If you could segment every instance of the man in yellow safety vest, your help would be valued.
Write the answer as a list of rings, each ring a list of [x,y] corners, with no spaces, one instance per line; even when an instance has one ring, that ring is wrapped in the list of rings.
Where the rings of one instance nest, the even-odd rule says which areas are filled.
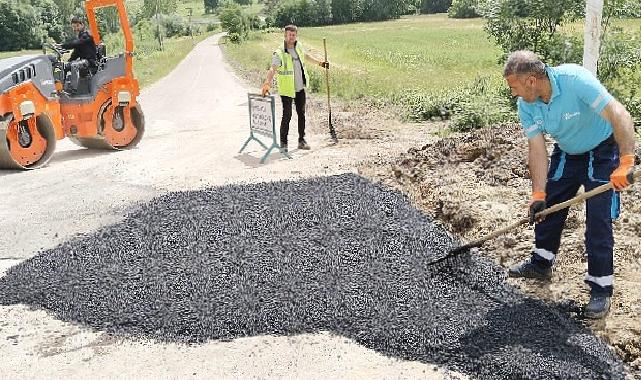
[[[318,60],[306,53],[297,39],[297,26],[289,25],[284,28],[284,45],[273,52],[271,67],[268,71],[266,80],[262,87],[262,95],[264,96],[269,92],[275,73],[278,73],[277,80],[278,92],[281,97],[283,109],[280,130],[280,143],[282,151],[287,151],[289,125],[292,115],[292,101],[295,105],[298,118],[298,149],[310,150],[309,146],[305,140],[305,108],[306,98],[305,89],[307,85],[306,66],[306,60],[329,70],[329,62]]]

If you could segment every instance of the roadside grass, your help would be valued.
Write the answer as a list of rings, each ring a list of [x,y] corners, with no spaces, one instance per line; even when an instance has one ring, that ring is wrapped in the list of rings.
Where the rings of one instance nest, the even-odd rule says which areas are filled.
[[[2,59],[21,56],[26,55],[35,55],[42,54],[42,50],[24,50],[20,51],[6,51],[0,52],[0,59]]]
[[[454,129],[459,130],[482,127],[497,123],[517,120],[507,89],[501,74],[502,68],[498,61],[501,51],[484,30],[485,20],[481,18],[471,19],[451,19],[446,14],[407,16],[393,21],[299,28],[299,40],[312,56],[323,58],[323,38],[327,39],[328,57],[331,64],[330,83],[332,94],[348,101],[358,100],[384,107],[401,107],[401,116],[413,120],[428,120],[452,116]],[[260,87],[271,61],[271,53],[282,44],[282,33],[279,29],[251,33],[249,40],[239,45],[227,43],[222,47],[234,68],[248,76],[257,91]],[[315,65],[308,69],[309,88],[311,92],[325,91],[324,72]],[[639,31],[641,26],[638,19],[614,19],[611,24],[632,32]],[[583,35],[583,21],[564,26],[564,32]],[[627,83],[622,87],[617,83],[611,83],[617,93],[627,94],[631,84]],[[635,78],[641,78],[641,70],[637,70]]]
[[[348,100],[365,98],[385,100],[407,90],[417,90],[423,92],[438,91],[469,82],[480,76],[495,76],[501,72],[497,60],[500,51],[486,36],[481,19],[463,20],[451,19],[442,13],[438,15],[408,16],[397,20],[373,23],[362,23],[323,27],[303,28],[299,29],[299,40],[312,56],[323,58],[323,38],[327,39],[328,59],[331,63],[330,84],[333,94]],[[265,72],[271,61],[271,52],[282,44],[282,32],[277,31],[270,33],[254,33],[249,41],[240,45],[224,44],[224,50],[233,62],[237,62],[242,70]],[[324,74],[318,67],[314,67],[310,76],[310,89],[317,92],[323,89]]]

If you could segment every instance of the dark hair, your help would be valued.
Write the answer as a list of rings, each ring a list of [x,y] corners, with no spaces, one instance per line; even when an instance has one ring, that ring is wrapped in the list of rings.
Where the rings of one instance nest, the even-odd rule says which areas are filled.
[[[291,24],[289,25],[288,25],[284,27],[284,31],[290,31],[297,32],[297,27],[295,25]]]
[[[520,51],[516,51],[510,54],[504,66],[504,77],[511,75],[521,75],[526,74],[533,75],[540,78],[546,76],[545,65],[533,51],[522,50]]]
[[[77,16],[73,16],[71,20],[71,23],[74,24],[84,24],[83,20],[79,17]]]

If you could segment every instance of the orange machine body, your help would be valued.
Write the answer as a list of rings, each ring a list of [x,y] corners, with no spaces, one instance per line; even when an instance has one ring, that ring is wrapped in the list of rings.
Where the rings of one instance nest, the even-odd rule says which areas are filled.
[[[102,83],[93,95],[83,96],[70,95],[62,91],[62,83],[56,81],[51,94],[42,94],[42,86],[38,86],[32,82],[37,79],[34,64],[33,72],[27,67],[20,70],[21,80],[16,80],[17,85],[0,94],[0,168],[32,169],[44,165],[52,154],[55,147],[55,141],[68,137],[79,145],[90,148],[125,149],[135,146],[141,138],[144,131],[144,117],[137,101],[139,94],[139,84],[133,73],[133,57],[134,43],[123,0],[87,0],[85,4],[89,28],[96,44],[100,44],[102,40],[96,18],[96,10],[105,7],[116,7],[125,41],[124,51],[119,62],[124,61],[124,73],[120,72]],[[54,64],[51,71],[55,71]]]

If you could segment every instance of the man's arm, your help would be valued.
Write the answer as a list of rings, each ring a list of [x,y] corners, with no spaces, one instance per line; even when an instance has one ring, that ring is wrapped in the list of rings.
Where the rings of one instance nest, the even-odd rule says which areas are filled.
[[[307,53],[305,53],[305,60],[313,62],[314,64],[319,66],[324,67],[325,60],[318,60],[312,56]]]
[[[316,65],[320,65],[321,62],[323,62],[316,59],[316,58],[312,56],[307,53],[305,53],[305,57],[306,61],[310,61],[314,63]]]
[[[277,67],[277,66],[272,65],[268,71],[267,72],[267,76],[266,83],[267,83],[271,84],[275,75],[275,74]]]
[[[635,139],[633,122],[629,113],[622,104],[613,98],[605,107],[601,113],[602,117],[610,122],[613,128],[613,133],[619,149],[619,167],[614,171],[610,177],[610,181],[616,190],[622,190],[631,184],[634,180],[633,176],[634,170],[635,158],[634,151]]]
[[[273,79],[278,66],[273,64],[267,72],[267,76],[266,80],[262,86],[261,91],[262,96],[266,96],[269,91],[270,90]]]
[[[87,33],[82,33],[76,38],[69,40],[61,45],[61,47],[68,50],[77,48],[86,44],[93,43],[93,38]]]
[[[611,124],[613,128],[614,136],[619,148],[619,153],[621,157],[630,155],[634,155],[635,139],[633,120],[630,114],[620,102],[613,98],[602,111],[601,116]]]
[[[548,159],[545,139],[541,133],[528,140],[529,148],[529,167],[532,183],[532,193],[545,193],[546,189],[548,165]]]

